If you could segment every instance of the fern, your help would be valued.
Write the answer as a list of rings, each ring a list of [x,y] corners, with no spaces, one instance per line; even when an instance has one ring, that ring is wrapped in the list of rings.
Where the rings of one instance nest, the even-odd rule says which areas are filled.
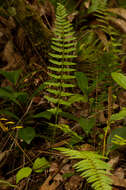
[[[67,16],[66,10],[62,4],[58,3],[56,14],[56,20],[55,25],[54,36],[52,39],[52,46],[51,44],[52,52],[48,55],[50,55],[50,62],[51,64],[48,68],[49,71],[48,74],[51,80],[45,83],[48,86],[46,90],[48,92],[45,96],[45,97],[48,101],[53,103],[59,108],[60,105],[64,105],[69,106],[70,104],[68,100],[68,97],[72,96],[73,94],[68,91],[68,89],[75,86],[73,82],[72,82],[75,78],[74,74],[75,68],[72,67],[76,64],[70,60],[76,57],[75,53],[74,53],[76,49],[76,38],[73,36],[74,34],[72,26],[66,18]],[[58,113],[58,109],[57,110]]]
[[[78,171],[76,172],[81,172],[81,176],[85,178],[86,178],[88,183],[92,183],[92,186],[94,190],[112,190],[112,185],[111,187],[112,181],[109,176],[111,174],[108,172],[110,169],[110,165],[102,160],[104,157],[94,152],[90,151],[81,151],[73,150],[65,148],[56,148],[56,150],[58,150],[64,153],[65,155],[70,157],[70,159],[81,159],[81,161],[77,162],[73,167]]]
[[[122,45],[122,41],[123,41],[121,33],[115,28],[110,23],[110,13],[103,9],[104,10],[97,10],[94,16],[96,16],[97,23],[95,24],[88,25],[86,30],[82,28],[78,31],[78,36],[80,36],[80,40],[78,42],[78,52],[80,56],[79,58],[80,60],[80,68],[85,72],[89,79],[91,88],[92,90],[96,89],[96,103],[99,109],[101,109],[102,103],[106,101],[107,101],[107,87],[113,85],[113,82],[111,78],[111,72],[114,71],[119,71],[120,66],[120,62],[123,62],[124,58],[124,53],[121,47]],[[101,88],[101,92],[97,93],[97,88]]]
[[[113,143],[117,145],[124,146],[122,145],[126,145],[126,139],[123,138],[117,135],[116,134],[112,140]]]

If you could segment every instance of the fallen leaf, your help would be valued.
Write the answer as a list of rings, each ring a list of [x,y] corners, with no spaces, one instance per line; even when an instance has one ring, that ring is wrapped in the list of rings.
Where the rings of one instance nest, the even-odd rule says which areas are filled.
[[[113,185],[126,188],[126,179],[121,179],[117,176],[113,175],[109,177],[113,180]]]
[[[114,13],[120,16],[125,19],[126,19],[126,9],[122,8],[110,8],[106,10],[113,13]]]
[[[48,177],[40,188],[39,190],[56,190],[57,188],[60,184],[59,175],[61,174],[57,174],[54,179],[54,182],[52,176],[48,175],[50,176]],[[58,181],[56,179],[57,177]],[[51,184],[49,183],[52,182]],[[61,178],[60,177],[60,179],[61,179]]]
[[[126,32],[126,21],[122,19],[118,19],[114,17],[112,17],[112,16],[108,18],[113,24],[117,26],[124,32]]]

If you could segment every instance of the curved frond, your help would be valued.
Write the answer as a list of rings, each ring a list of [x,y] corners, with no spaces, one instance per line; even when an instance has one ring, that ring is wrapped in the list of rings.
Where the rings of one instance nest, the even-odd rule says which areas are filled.
[[[76,39],[74,36],[74,32],[71,24],[67,19],[67,14],[65,9],[64,6],[59,3],[58,4],[56,14],[56,19],[55,23],[54,36],[52,39],[52,43],[51,47],[52,51],[49,53],[50,59],[50,65],[48,68],[49,71],[48,74],[52,81],[46,82],[47,88],[47,92],[48,94],[44,97],[50,102],[51,102],[55,104],[59,107],[60,103],[62,105],[70,105],[67,98],[73,95],[73,94],[69,92],[68,88],[70,88],[74,87],[73,81],[75,78],[74,73],[76,69],[72,67],[77,63],[71,61],[76,57],[75,53],[76,49]]]
[[[112,190],[112,185],[111,187],[112,181],[109,176],[111,174],[108,172],[110,169],[110,165],[102,160],[105,158],[103,156],[91,151],[80,151],[64,148],[55,148],[58,150],[64,153],[65,155],[70,157],[70,159],[81,159],[81,161],[77,162],[73,167],[78,171],[76,172],[80,172],[82,177],[86,178],[88,183],[91,183],[94,190]]]

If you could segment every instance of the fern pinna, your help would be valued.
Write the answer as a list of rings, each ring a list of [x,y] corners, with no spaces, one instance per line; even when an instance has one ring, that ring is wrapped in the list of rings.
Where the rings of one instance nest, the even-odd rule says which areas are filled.
[[[59,3],[58,4],[56,14],[56,18],[54,34],[55,35],[52,39],[52,43],[51,47],[52,49],[52,53],[48,54],[50,55],[50,61],[51,65],[48,68],[48,75],[50,76],[51,80],[45,83],[48,85],[48,88],[46,89],[48,93],[45,97],[48,101],[54,103],[59,109],[59,105],[65,105],[69,106],[70,105],[68,100],[66,99],[69,97],[73,95],[73,94],[68,91],[68,88],[74,87],[73,80],[75,77],[73,74],[75,70],[73,67],[76,64],[71,61],[71,60],[76,57],[75,53],[74,53],[76,49],[75,44],[76,46],[76,38],[72,35],[74,34],[72,26],[69,22],[66,17],[67,17],[66,11],[63,5]]]
[[[86,178],[88,183],[91,183],[94,190],[112,190],[112,185],[111,187],[112,181],[108,175],[110,175],[109,171],[110,169],[110,165],[102,160],[104,158],[103,156],[91,151],[82,151],[74,150],[66,148],[56,148],[56,150],[58,150],[62,152],[67,156],[68,156],[72,159],[81,159],[81,161],[77,162],[74,166],[74,167],[78,172],[82,172],[81,173],[80,175],[85,178]]]

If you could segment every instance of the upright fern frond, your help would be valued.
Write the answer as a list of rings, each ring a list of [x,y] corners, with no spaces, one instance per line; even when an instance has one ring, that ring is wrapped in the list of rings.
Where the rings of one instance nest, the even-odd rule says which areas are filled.
[[[112,181],[108,175],[109,175],[110,165],[102,160],[103,158],[104,157],[94,152],[90,151],[80,151],[64,148],[56,148],[56,150],[58,150],[62,152],[67,156],[68,156],[72,159],[81,159],[81,161],[77,162],[74,166],[75,169],[79,172],[81,172],[81,176],[87,179],[87,182],[92,184],[93,189],[96,190],[112,190],[112,185],[111,187]]]
[[[50,76],[51,80],[45,83],[48,85],[47,92],[50,92],[45,97],[48,101],[53,103],[59,107],[59,105],[65,105],[69,106],[70,105],[68,101],[67,102],[67,97],[69,97],[73,95],[73,94],[68,91],[67,89],[73,87],[74,87],[73,80],[76,77],[72,74],[76,70],[72,67],[76,64],[71,61],[71,60],[76,57],[75,53],[76,47],[75,48],[76,42],[75,43],[76,38],[72,35],[74,34],[72,26],[66,18],[67,16],[64,6],[59,3],[58,3],[56,15],[56,18],[54,34],[55,35],[52,39],[52,46],[51,44],[52,51],[49,55],[51,56],[50,61],[51,65],[48,68],[49,71],[48,74]]]

